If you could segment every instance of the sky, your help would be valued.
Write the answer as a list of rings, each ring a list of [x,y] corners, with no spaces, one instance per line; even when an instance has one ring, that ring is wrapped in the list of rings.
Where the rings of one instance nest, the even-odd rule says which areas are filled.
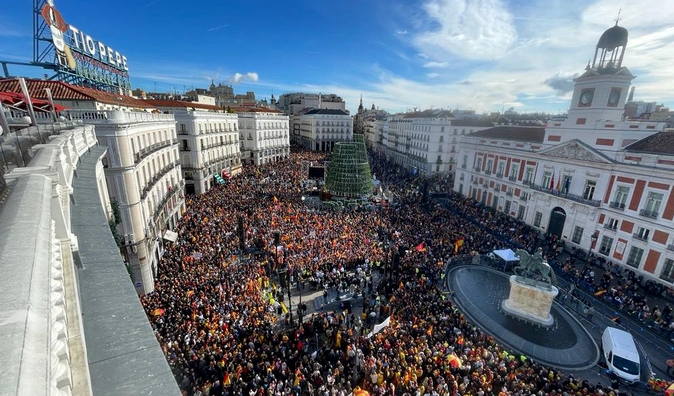
[[[651,2],[620,0],[306,0],[269,1],[157,0],[53,0],[65,21],[126,56],[132,87],[161,92],[182,92],[195,88],[207,88],[212,81],[233,86],[235,93],[254,91],[258,100],[291,92],[333,93],[342,97],[353,115],[362,96],[365,107],[375,106],[393,113],[429,108],[470,109],[482,113],[513,108],[517,111],[558,113],[567,111],[574,78],[583,72],[603,31],[613,26],[620,11],[619,24],[630,32],[624,63],[635,76],[635,99],[674,106],[674,0]],[[31,62],[33,54],[32,0],[0,0],[0,61]],[[10,74],[42,78],[45,69],[9,65]]]

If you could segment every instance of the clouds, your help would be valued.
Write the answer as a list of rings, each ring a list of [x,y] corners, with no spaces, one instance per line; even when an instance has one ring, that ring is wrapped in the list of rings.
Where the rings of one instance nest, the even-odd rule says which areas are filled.
[[[553,76],[545,80],[545,84],[555,90],[559,95],[563,95],[573,91],[574,82],[573,81],[574,78],[578,77],[578,74],[570,75],[562,75],[558,73]]]
[[[517,39],[517,33],[510,14],[500,0],[428,0],[423,7],[428,19],[426,24],[433,26],[429,30],[418,33],[413,42],[424,54],[434,54],[435,60],[441,60],[450,55],[463,58],[477,60],[498,58],[504,55]]]
[[[448,62],[444,62],[430,61],[431,62],[426,62],[423,66],[423,67],[428,68],[443,68],[448,66]]]
[[[222,25],[210,28],[205,31],[210,32],[211,32],[223,29],[228,27],[229,25],[230,24],[226,24]]]
[[[229,82],[234,84],[239,83],[246,81],[254,82],[258,82],[259,78],[258,74],[255,72],[249,72],[245,74],[243,74],[236,72],[238,73],[235,73],[230,77],[228,79]]]

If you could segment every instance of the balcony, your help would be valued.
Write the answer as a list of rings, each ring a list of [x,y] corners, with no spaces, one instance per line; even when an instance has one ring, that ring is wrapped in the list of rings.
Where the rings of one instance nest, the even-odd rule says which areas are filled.
[[[485,169],[485,173],[486,175],[490,175],[493,173],[491,171],[487,169],[486,171]]]
[[[670,244],[667,246],[667,250],[674,251],[674,244]]]
[[[475,167],[474,170],[476,172],[480,172],[481,170],[481,168],[479,167]]]
[[[638,233],[633,233],[633,238],[636,239],[643,241],[648,241],[648,237],[640,234]]]
[[[610,202],[609,204],[610,208],[621,210],[624,210],[625,208],[625,203],[621,203],[616,201],[617,202]]]
[[[466,169],[467,167],[467,165],[466,164],[462,164],[461,167],[462,169]]]
[[[177,135],[187,135],[189,134],[187,130],[179,130],[181,131],[177,131]]]
[[[518,198],[520,198],[520,201],[524,202],[528,201],[528,196],[526,195],[522,195]]]
[[[515,176],[510,176],[509,175],[508,180],[512,182],[516,182],[517,181],[517,177]]]
[[[513,192],[511,191],[506,191],[506,196],[510,196],[511,197],[513,196]]]
[[[502,178],[504,176],[503,173],[496,173],[496,177],[498,178]]]
[[[653,219],[657,219],[658,217],[658,212],[656,211],[644,209],[643,209],[639,211],[639,215],[645,217]]]
[[[563,193],[554,189],[546,188],[548,187],[539,186],[533,183],[529,183],[529,186],[533,189],[545,193],[556,196],[560,198],[571,200],[579,203],[595,207],[600,207],[602,201],[598,200],[590,200],[578,195],[567,193]]]
[[[612,225],[609,223],[604,223],[603,225],[604,229],[614,231],[618,230],[617,229],[617,224],[613,225]]]

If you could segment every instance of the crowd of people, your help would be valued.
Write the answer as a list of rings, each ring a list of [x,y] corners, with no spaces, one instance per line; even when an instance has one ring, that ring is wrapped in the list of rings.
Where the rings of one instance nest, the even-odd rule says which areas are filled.
[[[373,395],[617,395],[619,391],[548,368],[507,350],[468,322],[434,280],[442,278],[443,263],[456,254],[474,251],[484,252],[500,245],[504,239],[531,251],[537,244],[537,234],[522,223],[452,193],[445,203],[428,198],[432,190],[449,191],[447,180],[438,177],[425,181],[375,155],[370,156],[373,173],[394,193],[396,204],[374,210],[309,211],[302,201],[302,181],[307,177],[302,163],[322,160],[321,154],[294,150],[290,158],[280,163],[244,168],[242,174],[202,195],[190,197],[184,214],[177,227],[178,240],[167,248],[159,266],[155,291],[141,298],[147,314],[182,392],[186,395],[345,395],[366,391]],[[362,317],[349,312],[318,311],[280,332],[274,304],[282,300],[275,274],[281,269],[291,281],[317,288],[342,288],[345,282],[357,283],[366,297]],[[386,276],[378,285],[367,284],[369,270],[382,272]],[[388,317],[390,324],[371,336],[372,326]],[[408,253],[396,255],[399,263],[391,272],[392,256],[401,251]],[[347,280],[355,273],[361,274],[355,282]],[[241,253],[242,242],[249,249]]]

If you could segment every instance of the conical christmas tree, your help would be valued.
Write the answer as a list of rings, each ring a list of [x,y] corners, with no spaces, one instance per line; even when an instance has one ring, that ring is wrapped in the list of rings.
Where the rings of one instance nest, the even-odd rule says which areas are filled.
[[[354,142],[340,142],[335,144],[328,167],[325,184],[326,188],[333,197],[356,198],[360,197],[364,194],[370,193],[372,189],[372,177],[366,149],[362,135],[354,135]]]

